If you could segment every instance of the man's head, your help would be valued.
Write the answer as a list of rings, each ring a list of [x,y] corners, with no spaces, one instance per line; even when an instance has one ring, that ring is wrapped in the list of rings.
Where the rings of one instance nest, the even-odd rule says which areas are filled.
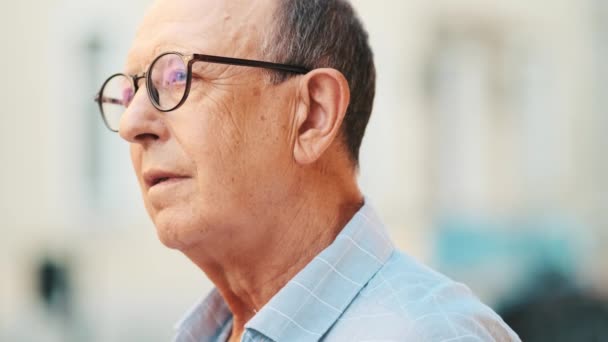
[[[349,155],[354,163],[358,164],[359,150],[372,109],[375,94],[376,76],[373,54],[369,45],[367,33],[347,0],[277,0],[277,8],[273,23],[267,36],[264,51],[265,58],[295,65],[303,65],[309,68],[333,68],[340,71],[348,81],[351,93],[351,101],[343,123],[341,139],[346,145]],[[285,78],[275,77],[276,82]]]
[[[305,75],[290,75],[254,68],[201,62],[194,64],[191,90],[187,101],[175,111],[161,113],[153,107],[144,91],[138,91],[120,121],[120,135],[131,144],[132,161],[141,186],[146,207],[157,227],[161,240],[170,247],[186,249],[197,244],[211,234],[215,243],[222,244],[224,238],[237,245],[265,235],[265,231],[245,232],[241,229],[255,222],[264,225],[261,229],[272,229],[272,213],[262,209],[279,208],[313,187],[313,182],[338,182],[355,173],[359,146],[371,109],[374,93],[374,67],[366,36],[347,4],[341,1],[283,0],[248,1],[244,0],[160,0],[150,9],[137,35],[127,61],[126,74],[142,74],[157,55],[165,52],[200,53],[301,65],[313,70]]]

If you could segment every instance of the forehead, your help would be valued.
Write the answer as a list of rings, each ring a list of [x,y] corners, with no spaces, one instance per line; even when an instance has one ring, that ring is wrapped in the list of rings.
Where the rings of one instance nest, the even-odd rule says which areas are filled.
[[[263,38],[270,28],[276,0],[157,0],[147,12],[138,30],[128,56],[126,68],[129,73],[138,73],[143,71],[158,54],[168,51],[177,51],[185,53],[200,53],[245,58],[254,58],[257,53]]]

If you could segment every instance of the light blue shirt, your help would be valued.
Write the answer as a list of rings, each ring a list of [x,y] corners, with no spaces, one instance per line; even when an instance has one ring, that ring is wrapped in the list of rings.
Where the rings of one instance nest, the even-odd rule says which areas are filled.
[[[457,283],[425,266],[395,248],[380,220],[369,205],[364,205],[345,227],[332,244],[317,256],[291,280],[246,324],[242,342],[259,341],[421,341],[455,342],[476,341],[521,341],[497,314],[477,299],[465,285]],[[232,323],[232,316],[226,304],[215,289],[209,296],[191,310],[182,321],[177,324],[175,342],[226,341],[230,334]]]

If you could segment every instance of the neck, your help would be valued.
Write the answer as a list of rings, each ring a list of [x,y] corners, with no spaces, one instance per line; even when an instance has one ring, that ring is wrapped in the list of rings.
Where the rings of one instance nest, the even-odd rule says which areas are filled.
[[[346,177],[333,176],[326,173],[300,177],[299,186],[292,187],[292,193],[280,202],[266,208],[257,208],[255,215],[242,222],[248,222],[244,226],[226,228],[234,234],[227,233],[231,240],[218,251],[218,243],[214,241],[183,251],[191,260],[201,268],[215,285],[229,307],[233,315],[233,337],[238,338],[243,332],[245,323],[251,319],[279,290],[318,254],[332,243],[342,229],[363,204],[363,199],[357,187],[354,172]]]

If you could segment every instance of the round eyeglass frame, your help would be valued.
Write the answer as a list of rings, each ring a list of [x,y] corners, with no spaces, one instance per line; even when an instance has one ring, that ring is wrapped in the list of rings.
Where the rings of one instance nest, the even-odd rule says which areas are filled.
[[[122,76],[131,81],[135,95],[139,89],[138,83],[140,79],[145,79],[148,98],[154,107],[160,112],[165,113],[173,111],[182,106],[186,101],[191,90],[192,76],[192,66],[195,62],[200,61],[211,63],[249,67],[262,68],[296,74],[305,74],[312,70],[305,67],[255,60],[200,54],[195,54],[187,55],[174,51],[169,51],[161,54],[155,58],[149,66],[146,72],[140,75],[130,75],[122,73],[117,73],[110,76],[103,84],[95,98],[99,108],[104,123],[108,129],[114,132],[118,132],[118,130],[113,129],[107,120],[103,108],[103,93],[108,83],[116,77]],[[152,93],[154,87],[150,87],[151,78],[149,76],[151,71],[157,62],[162,58],[171,54],[179,56],[186,66],[187,72],[186,87],[182,98],[176,105],[168,109],[163,109],[156,101]]]

